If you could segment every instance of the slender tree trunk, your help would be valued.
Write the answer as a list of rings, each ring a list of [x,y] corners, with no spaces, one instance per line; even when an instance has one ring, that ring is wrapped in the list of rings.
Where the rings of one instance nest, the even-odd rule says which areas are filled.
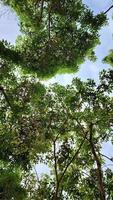
[[[103,176],[102,171],[101,162],[96,152],[94,143],[93,142],[92,133],[93,135],[93,126],[91,123],[90,130],[90,141],[89,139],[90,143],[91,149],[93,155],[96,162],[97,168],[97,172],[98,186],[100,194],[100,200],[106,200],[105,191],[103,183]]]
[[[56,139],[53,143],[54,147],[54,165],[56,180],[56,188],[54,196],[54,198],[52,199],[57,200],[58,199],[59,185],[58,174],[57,167],[57,163],[56,150],[56,141],[57,141]]]
[[[59,183],[57,183],[55,194],[53,200],[59,200],[58,193],[59,195]]]

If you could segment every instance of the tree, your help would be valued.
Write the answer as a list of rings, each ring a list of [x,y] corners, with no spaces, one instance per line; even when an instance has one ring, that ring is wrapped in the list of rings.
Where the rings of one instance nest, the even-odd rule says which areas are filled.
[[[111,70],[107,72],[103,71],[100,75],[100,84],[98,85],[92,80],[88,80],[87,82],[83,82],[79,79],[74,79],[72,85],[65,87],[55,84],[47,89],[36,83],[28,82],[22,83],[20,88],[18,84],[14,89],[10,87],[10,91],[13,98],[13,111],[7,103],[7,110],[5,118],[2,119],[1,150],[1,159],[15,165],[22,166],[23,170],[30,170],[27,166],[32,166],[40,162],[47,164],[51,171],[50,176],[44,176],[41,180],[37,180],[32,189],[29,183],[26,187],[31,188],[30,199],[52,199],[56,200],[61,199],[81,199],[85,200],[92,199],[98,199],[105,200],[107,195],[109,195],[108,185],[105,184],[106,175],[102,168],[103,162],[104,162],[102,153],[101,155],[102,142],[112,140],[113,112],[113,104],[112,97],[108,94],[112,93],[113,85],[112,79],[113,71]],[[3,92],[2,97],[2,105],[6,105],[7,101]],[[39,93],[36,95],[36,90],[34,93],[33,88],[35,89],[35,83]],[[26,94],[28,98],[28,104],[25,100]],[[23,108],[20,107],[23,102]],[[32,183],[32,175],[30,179]],[[38,88],[41,88],[40,93]],[[15,105],[17,106],[15,110]]]
[[[37,134],[35,130],[37,121],[35,122],[36,119],[33,116],[33,101],[36,101],[37,98],[42,98],[45,92],[45,90],[44,86],[39,83],[37,83],[35,79],[31,78],[31,82],[27,77],[21,78],[23,77],[17,78],[14,73],[9,72],[2,77],[4,78],[1,81],[0,91],[1,97],[0,102],[1,106],[0,117],[1,124],[0,137],[0,159],[14,163],[21,165],[25,168],[28,167],[29,169],[30,158],[32,155],[31,150],[30,150],[36,141],[36,138]],[[32,139],[32,142],[29,141]],[[31,105],[29,104],[32,103]]]
[[[103,12],[95,16],[94,16],[93,12],[88,9],[80,0],[76,2],[74,0],[70,1],[67,0],[63,1],[57,0],[56,2],[52,1],[41,0],[37,1],[20,0],[19,2],[15,0],[1,0],[4,4],[9,6],[15,11],[17,15],[19,20],[20,28],[22,35],[18,36],[15,46],[11,46],[5,42],[1,40],[0,51],[0,57],[14,62],[15,64],[20,65],[22,69],[28,73],[35,72],[39,78],[49,78],[55,75],[56,73],[75,72],[77,71],[81,63],[83,63],[86,57],[92,59],[96,59],[93,51],[96,45],[99,44],[99,36],[98,32],[103,25],[105,24],[106,20],[106,16]]]
[[[109,169],[103,170],[104,157],[112,161],[112,159],[101,153],[102,143],[108,141],[112,142],[113,116],[113,103],[112,99],[113,83],[113,71],[109,70],[108,72],[104,71],[100,74],[100,83],[96,84],[93,80],[87,80],[87,82],[82,82],[79,78],[74,79],[72,84],[65,87],[56,84],[48,88],[42,85],[36,78],[47,78],[52,76],[59,72],[75,72],[86,57],[93,59],[95,58],[93,50],[95,46],[99,43],[99,37],[98,32],[101,27],[106,21],[106,14],[111,8],[104,12],[96,16],[80,1],[50,1],[42,0],[37,1],[23,0],[18,1],[14,0],[2,0],[1,2],[13,9],[18,15],[22,35],[17,38],[15,47],[3,39],[0,43],[0,68],[1,72],[0,87],[0,103],[1,107],[0,114],[0,177],[0,198],[10,200],[15,199],[22,200],[62,200],[67,199],[88,200],[92,199],[97,200],[113,199],[112,187],[112,173]],[[50,170],[50,175],[45,174],[40,180],[37,174],[33,173],[33,166],[41,162],[46,164]]]
[[[49,93],[45,96],[45,100],[47,104],[45,109],[44,115],[40,114],[39,116],[43,116],[43,120],[45,125],[43,125],[46,141],[48,138],[48,144],[50,141],[51,149],[44,157],[44,162],[47,158],[47,162],[52,171],[50,178],[47,176],[40,182],[37,194],[44,195],[42,199],[72,199],[106,199],[107,188],[105,186],[104,180],[105,174],[102,168],[103,161],[103,157],[101,154],[102,143],[105,141],[109,141],[112,136],[112,126],[113,114],[112,110],[113,106],[112,97],[109,96],[109,93],[112,92],[113,86],[112,77],[113,71],[107,72],[104,71],[100,76],[100,84],[98,85],[93,81],[89,79],[87,83],[82,83],[79,79],[75,79],[72,85],[65,88],[56,84],[53,88],[49,89]],[[45,193],[41,191],[46,191]]]

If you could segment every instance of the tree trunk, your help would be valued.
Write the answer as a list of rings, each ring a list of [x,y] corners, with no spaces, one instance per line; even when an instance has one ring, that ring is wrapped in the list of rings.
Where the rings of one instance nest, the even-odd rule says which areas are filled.
[[[93,125],[91,125],[90,128],[90,140],[91,150],[93,155],[96,162],[97,168],[97,175],[98,183],[98,187],[100,194],[100,200],[106,200],[105,191],[103,183],[103,176],[102,171],[101,162],[97,154],[95,149],[95,145],[94,145],[92,136],[93,132],[92,127],[93,129]]]

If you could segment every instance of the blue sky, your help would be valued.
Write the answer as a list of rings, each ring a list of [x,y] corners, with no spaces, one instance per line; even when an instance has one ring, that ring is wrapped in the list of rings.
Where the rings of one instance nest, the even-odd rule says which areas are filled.
[[[108,13],[109,25],[101,29],[100,34],[101,45],[97,46],[95,50],[97,58],[98,58],[96,62],[91,62],[87,60],[85,63],[80,66],[80,69],[78,73],[73,74],[57,75],[53,78],[48,81],[47,80],[47,84],[57,82],[64,85],[71,83],[72,79],[75,77],[79,77],[83,80],[85,80],[88,78],[92,78],[98,81],[98,76],[99,72],[103,69],[108,69],[110,66],[107,64],[102,63],[102,59],[106,56],[111,48],[113,48],[113,40],[112,36],[113,32],[113,22],[112,17],[113,9]],[[6,8],[1,6],[0,9],[0,39],[5,39],[14,44],[16,38],[19,33],[18,21],[15,14],[10,11],[6,6]],[[106,10],[113,4],[113,0],[83,0],[83,2],[91,8],[94,12],[96,14]],[[105,142],[103,150],[108,156],[112,156],[113,148],[110,143],[106,144]],[[48,169],[47,167],[42,165],[43,166],[38,166],[37,170],[40,172],[44,171],[47,171]],[[107,162],[107,164],[112,164],[111,162]],[[41,170],[42,167],[42,171]]]
[[[17,20],[16,15],[9,10],[9,8],[1,6],[0,7],[0,39],[5,39],[9,42],[13,43],[14,45],[15,41],[15,40],[17,36],[19,33],[19,29]]]

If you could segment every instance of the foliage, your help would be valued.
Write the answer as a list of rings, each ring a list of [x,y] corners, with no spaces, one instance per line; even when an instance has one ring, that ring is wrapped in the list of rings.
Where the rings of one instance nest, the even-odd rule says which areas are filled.
[[[77,71],[81,63],[83,63],[86,57],[92,59],[96,59],[93,51],[96,45],[99,44],[99,36],[98,32],[103,25],[105,24],[106,20],[106,16],[103,12],[95,16],[94,16],[93,12],[88,9],[82,2],[81,0],[75,1],[74,0],[68,1],[69,0],[62,1],[58,0],[54,2],[50,0],[49,1],[43,0],[35,1],[22,0],[18,1],[14,0],[1,0],[5,5],[9,5],[16,13],[18,17],[21,31],[22,35],[18,36],[16,42],[16,46],[4,49],[5,47],[4,43],[1,40],[1,56],[11,60],[17,64],[19,64],[24,71],[28,73],[36,72],[37,76],[41,78],[49,78],[53,76],[57,73],[71,73]]]
[[[109,55],[105,57],[103,61],[106,63],[111,64],[109,65],[113,66],[113,50],[110,50]]]
[[[113,111],[113,103],[111,94],[113,89],[113,83],[112,79],[113,71],[109,70],[108,72],[104,71],[100,74],[100,81],[99,85],[92,80],[84,82],[77,78],[73,80],[72,84],[65,87],[56,84],[46,88],[38,82],[35,78],[21,77],[21,81],[18,77],[16,85],[9,84],[6,80],[1,89],[1,103],[2,107],[1,118],[1,133],[0,138],[1,142],[0,151],[0,158],[2,161],[6,161],[13,165],[21,166],[22,170],[29,171],[32,166],[38,163],[44,163],[50,168],[50,176],[45,175],[40,180],[35,180],[31,174],[30,181],[26,186],[26,189],[30,188],[28,194],[28,198],[33,200],[44,199],[78,199],[86,200],[95,199],[104,199],[103,194],[108,195],[108,188],[111,183],[111,179],[108,180],[109,184],[105,185],[106,176],[102,168],[104,162],[103,157],[101,154],[102,143],[106,141],[112,141]]]
[[[11,199],[18,200],[25,200],[27,196],[26,190],[25,189],[21,184],[21,173],[18,171],[20,170],[7,165],[8,164],[4,163],[6,164],[0,163],[0,199],[5,200],[13,200]]]
[[[0,145],[0,198],[4,200],[68,200],[103,200],[107,199],[111,200],[113,197],[112,187],[113,183],[113,174],[110,169],[104,170],[103,166],[105,162],[104,157],[113,162],[113,159],[108,157],[101,152],[103,143],[108,141],[113,143],[113,99],[112,95],[113,89],[113,70],[105,71],[104,69],[100,74],[98,85],[94,80],[89,79],[85,83],[78,78],[73,80],[71,85],[63,86],[56,84],[46,87],[36,78],[49,78],[53,76],[57,73],[72,72],[76,72],[80,64],[84,62],[85,58],[95,59],[94,48],[99,42],[99,36],[98,32],[106,21],[106,17],[105,13],[101,13],[95,16],[80,0],[76,1],[60,0],[52,1],[54,0],[19,0],[1,0],[2,3],[10,7],[17,14],[22,35],[17,37],[16,44],[13,46],[3,39],[0,43]],[[46,164],[51,174],[44,174],[40,178],[37,173],[36,165],[41,163]]]

